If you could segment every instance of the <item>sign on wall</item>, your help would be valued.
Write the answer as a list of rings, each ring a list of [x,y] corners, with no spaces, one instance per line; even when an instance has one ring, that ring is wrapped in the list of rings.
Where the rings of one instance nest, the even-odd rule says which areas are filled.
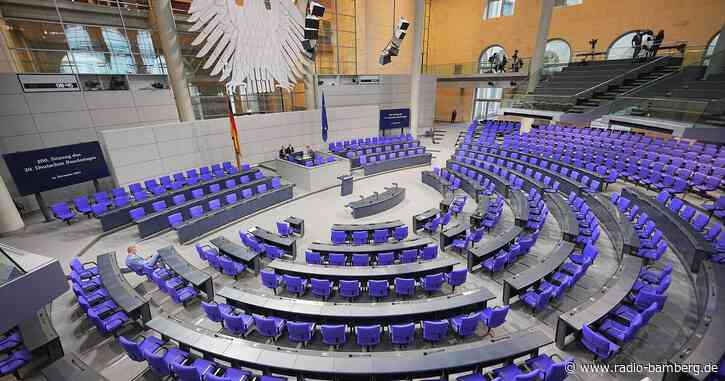
[[[19,152],[2,155],[5,161],[21,195],[28,195],[110,176],[99,142],[89,142],[37,150]]]
[[[71,74],[18,74],[18,78],[24,92],[28,93],[35,92],[76,92],[81,90],[76,76]]]
[[[380,110],[380,118],[379,123],[380,129],[399,129],[406,128],[410,127],[410,108],[402,108],[400,109],[394,109]]]

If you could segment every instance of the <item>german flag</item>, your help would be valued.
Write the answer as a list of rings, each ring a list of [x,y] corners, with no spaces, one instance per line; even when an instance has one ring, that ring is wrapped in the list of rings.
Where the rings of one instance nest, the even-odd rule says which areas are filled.
[[[230,122],[230,129],[237,165],[238,169],[240,166],[240,145],[237,128],[233,112],[232,110],[231,97],[227,96],[228,110],[228,115]]]

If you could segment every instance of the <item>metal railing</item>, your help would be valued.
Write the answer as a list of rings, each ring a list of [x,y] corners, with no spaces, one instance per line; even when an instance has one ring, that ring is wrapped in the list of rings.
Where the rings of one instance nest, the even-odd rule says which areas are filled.
[[[429,65],[423,65],[423,73],[430,75],[460,75],[483,74],[494,74],[515,73],[528,74],[531,58],[521,58],[522,64],[515,67],[509,56],[509,60],[502,70],[487,62],[469,62]]]
[[[612,102],[609,108],[609,114],[614,115],[643,117],[668,120],[685,123],[694,123],[700,120],[710,105],[710,102],[706,101],[653,98],[624,97],[620,97]]]
[[[140,53],[120,53],[84,50],[63,50],[11,48],[9,50],[19,72],[26,73],[62,73],[85,74],[136,74],[163,75],[167,73],[162,54],[149,55]]]

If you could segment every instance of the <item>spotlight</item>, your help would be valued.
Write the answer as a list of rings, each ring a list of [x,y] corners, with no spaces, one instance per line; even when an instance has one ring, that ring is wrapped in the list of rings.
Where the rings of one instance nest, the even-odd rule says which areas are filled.
[[[317,17],[323,17],[325,11],[325,7],[319,3],[312,1],[311,3],[310,1],[309,12],[310,14]]]
[[[492,82],[490,80],[488,83],[488,86],[493,87],[496,85]]]
[[[320,18],[319,17],[311,16],[307,16],[305,19],[305,28],[314,29],[319,29],[320,22]]]
[[[398,23],[398,29],[406,32],[410,24],[410,22],[405,19],[402,17],[401,17]]]

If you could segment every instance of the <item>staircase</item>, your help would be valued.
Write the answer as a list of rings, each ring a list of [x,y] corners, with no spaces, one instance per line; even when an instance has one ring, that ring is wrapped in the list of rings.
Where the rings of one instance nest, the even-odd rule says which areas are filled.
[[[572,106],[565,110],[566,113],[574,113],[579,114],[588,112],[595,108],[612,101],[617,97],[626,94],[672,74],[679,70],[681,59],[672,58],[667,66],[656,68],[651,72],[640,74],[637,78],[625,80],[621,85],[609,87],[606,92],[600,93],[596,93],[590,98],[585,100],[581,100],[576,105]]]

